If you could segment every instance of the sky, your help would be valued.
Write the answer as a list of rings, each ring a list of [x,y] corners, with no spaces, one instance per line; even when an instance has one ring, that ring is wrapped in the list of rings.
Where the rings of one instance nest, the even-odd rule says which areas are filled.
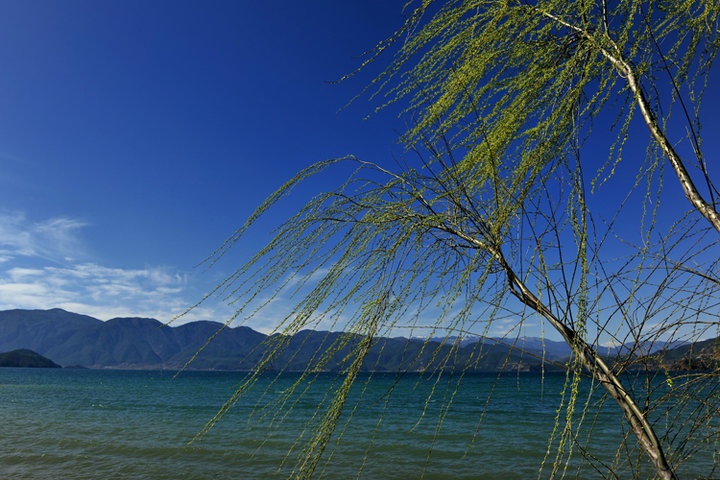
[[[343,109],[371,78],[370,73],[339,84],[329,83],[354,70],[361,62],[359,56],[402,25],[402,1],[337,2],[332,0],[255,2],[245,1],[42,1],[4,1],[0,6],[0,159],[0,309],[58,307],[104,319],[120,316],[147,316],[166,321],[203,296],[233,265],[229,262],[211,270],[198,266],[275,188],[310,163],[351,154],[364,158],[388,157],[399,148],[395,140],[401,124],[391,111],[369,117],[375,105],[364,98]],[[256,250],[268,236],[265,222],[245,240],[237,256]],[[219,303],[198,310],[183,320],[222,317],[229,312]]]
[[[213,1],[73,0],[68,2],[7,0],[0,3],[0,253],[0,308],[61,308],[106,320],[120,316],[143,316],[168,321],[194,303],[267,240],[274,221],[291,214],[304,197],[343,180],[339,171],[308,182],[249,233],[224,261],[209,269],[201,263],[264,199],[290,177],[313,162],[349,155],[383,164],[404,152],[396,139],[404,124],[393,107],[373,114],[378,101],[364,96],[348,104],[386,63],[382,60],[345,82],[331,83],[360,66],[363,54],[402,25],[404,0]],[[179,322],[203,319],[225,321],[233,310],[217,300],[203,304]],[[248,324],[262,332],[273,329],[272,311]],[[708,92],[705,111],[717,111],[720,96]],[[705,151],[716,151],[718,139],[710,134]],[[597,145],[605,145],[600,163],[606,160],[607,137],[601,134]],[[645,138],[634,147],[643,155]]]

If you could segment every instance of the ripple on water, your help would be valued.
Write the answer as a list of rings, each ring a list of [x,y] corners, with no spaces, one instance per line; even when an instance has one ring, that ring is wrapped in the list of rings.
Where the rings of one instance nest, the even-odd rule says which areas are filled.
[[[113,478],[133,480],[232,479],[263,479],[286,478],[291,471],[303,440],[308,440],[307,423],[332,382],[332,376],[321,377],[290,413],[255,409],[255,402],[262,397],[262,387],[241,401],[201,442],[187,444],[230,396],[243,374],[197,373],[176,379],[162,372],[134,372],[6,369],[0,372],[0,425],[4,426],[0,454],[0,477],[39,480],[51,479],[82,480]],[[437,395],[428,401],[429,386],[416,376],[408,376],[395,384],[395,375],[377,375],[368,386],[357,409],[353,409],[360,390],[353,392],[339,427],[343,441],[338,445],[332,440],[318,467],[319,478],[356,478],[358,469],[363,468],[363,478],[417,478],[424,472],[427,479],[456,478],[512,479],[535,477],[547,449],[547,439],[553,427],[558,397],[553,394],[561,387],[565,378],[548,376],[543,382],[531,377],[510,377],[497,383],[494,399],[486,406],[486,394],[497,380],[495,376],[466,378],[449,411],[443,400],[454,388],[436,388]],[[620,432],[613,411],[598,419],[595,453],[612,462]],[[282,376],[271,384],[263,402],[287,391],[298,377]],[[349,428],[343,428],[350,412],[354,414]],[[582,478],[594,478],[591,471]],[[386,393],[393,387],[389,402]],[[484,421],[477,425],[484,410]]]

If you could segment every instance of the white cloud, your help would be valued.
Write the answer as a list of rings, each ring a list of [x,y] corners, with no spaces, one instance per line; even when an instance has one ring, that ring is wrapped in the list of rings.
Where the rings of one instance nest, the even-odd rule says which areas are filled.
[[[78,231],[87,225],[85,222],[75,219],[63,217],[54,218],[38,222],[28,220],[24,214],[16,212],[11,213],[3,212],[0,216],[0,264],[19,256],[30,257],[39,257],[47,260],[60,261],[71,261],[79,256],[82,250],[78,235]]]
[[[87,261],[81,235],[85,222],[67,217],[59,217],[38,221],[30,220],[22,212],[0,212],[0,309],[40,309],[61,308],[105,320],[116,317],[135,316],[150,317],[167,322],[201,298],[203,287],[189,284],[187,274],[172,267],[149,266],[142,268],[121,268],[105,266],[97,262]],[[178,320],[177,324],[204,319],[223,321],[231,316],[232,309],[219,302],[208,302]]]
[[[0,211],[0,309],[40,309],[61,308],[105,320],[116,317],[136,316],[151,317],[167,323],[196,302],[212,288],[212,279],[200,278],[171,267],[149,266],[142,268],[121,268],[104,265],[97,261],[88,261],[81,235],[86,222],[68,217],[59,217],[37,221],[28,219],[23,213],[9,213]],[[233,324],[241,323],[260,331],[271,332],[283,318],[292,313],[295,302],[326,274],[328,270],[320,269],[304,278],[300,273],[288,279],[285,289],[274,298],[260,297],[251,302]],[[176,324],[199,320],[227,321],[244,300],[229,305],[219,296],[214,296],[178,320]],[[352,308],[341,313],[328,311],[324,316],[318,315],[310,326],[321,329],[341,330],[352,318]],[[253,314],[252,319],[245,319],[245,314]],[[288,295],[293,292],[297,294],[293,299]],[[264,308],[256,310],[262,304]]]
[[[170,268],[152,267],[135,269],[113,268],[90,262],[78,262],[85,250],[80,237],[81,231],[87,224],[80,220],[68,217],[57,217],[38,221],[30,220],[21,212],[0,212],[0,309],[19,308],[44,309],[57,307],[106,319],[118,316],[148,316],[168,321],[190,303],[182,296],[187,283],[185,275]],[[189,315],[188,320],[195,318]]]
[[[35,277],[43,274],[43,270],[34,268],[15,267],[8,270],[7,273],[13,281],[20,281],[24,279]]]
[[[0,308],[51,308],[58,307],[107,319],[116,316],[148,316],[167,321],[190,304],[183,298],[182,293],[187,282],[185,276],[168,268],[156,267],[140,269],[129,269],[111,268],[91,263],[84,263],[65,267],[49,266],[38,268],[14,267],[0,274]]]

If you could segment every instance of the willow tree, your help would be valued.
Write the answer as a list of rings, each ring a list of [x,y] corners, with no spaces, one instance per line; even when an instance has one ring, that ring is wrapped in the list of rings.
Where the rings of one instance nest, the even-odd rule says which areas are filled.
[[[436,318],[431,329],[453,335],[486,333],[498,318],[514,318],[518,329],[530,321],[555,330],[573,350],[568,369],[570,400],[564,400],[554,441],[557,454],[546,457],[550,476],[561,475],[576,443],[574,416],[602,406],[606,398],[618,404],[638,445],[661,479],[676,478],[675,469],[696,450],[694,442],[717,441],[717,373],[676,378],[642,350],[657,340],[694,340],[717,332],[717,242],[720,227],[715,188],[702,151],[700,105],[718,46],[718,3],[706,1],[552,0],[531,2],[476,0],[434,2],[427,0],[411,5],[405,26],[368,53],[366,64],[393,55],[385,71],[369,84],[367,92],[379,105],[400,104],[412,127],[401,137],[407,152],[400,160],[343,158],[314,164],[283,185],[207,261],[216,262],[268,208],[304,179],[340,165],[354,165],[346,182],[315,197],[278,228],[273,240],[211,293],[232,299],[238,306],[236,317],[251,318],[281,292],[295,294],[295,307],[281,322],[263,361],[209,426],[249,388],[296,331],[326,322],[342,328],[350,334],[318,354],[306,375],[324,366],[336,351],[352,346],[344,378],[299,458],[295,475],[309,477],[333,434],[349,390],[374,339],[399,327],[416,327],[427,310]],[[608,339],[628,346],[628,353],[612,365],[599,354],[599,344]],[[584,375],[603,399],[578,408],[577,387]],[[643,372],[646,388],[627,388],[629,370]],[[661,395],[649,379],[658,371],[667,376]],[[626,147],[627,140],[647,142],[644,156]],[[685,196],[687,210],[660,207],[670,200],[674,206]],[[681,212],[667,219],[666,211]]]

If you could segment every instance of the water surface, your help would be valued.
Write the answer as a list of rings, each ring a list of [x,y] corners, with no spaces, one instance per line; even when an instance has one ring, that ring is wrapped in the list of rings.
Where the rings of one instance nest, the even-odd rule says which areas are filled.
[[[0,424],[3,428],[0,456],[0,477],[18,479],[259,479],[288,478],[317,415],[317,406],[329,400],[328,390],[340,381],[332,374],[319,374],[311,385],[301,384],[290,394],[299,374],[265,375],[202,440],[189,443],[243,381],[245,373],[187,372],[175,378],[171,372],[34,369],[0,369]],[[478,375],[449,379],[416,375],[379,374],[361,377],[353,388],[339,424],[316,471],[317,478],[451,478],[514,479],[537,478],[540,466],[546,458],[541,477],[549,477],[558,442],[548,451],[548,440],[555,429],[565,376],[556,374],[541,376],[532,374]],[[618,409],[609,403],[599,415],[587,414],[580,432],[593,431],[592,443],[585,445],[586,434],[577,436],[578,446],[590,447],[596,466],[605,465],[622,475],[631,475],[634,460],[616,460],[616,449],[625,434]],[[599,472],[575,454],[566,473],[571,477],[600,478],[608,471]],[[685,477],[693,478],[709,470],[712,460],[682,466]],[[264,409],[260,406],[283,404],[294,408]],[[580,402],[587,391],[580,389]],[[560,428],[565,420],[561,409]]]

